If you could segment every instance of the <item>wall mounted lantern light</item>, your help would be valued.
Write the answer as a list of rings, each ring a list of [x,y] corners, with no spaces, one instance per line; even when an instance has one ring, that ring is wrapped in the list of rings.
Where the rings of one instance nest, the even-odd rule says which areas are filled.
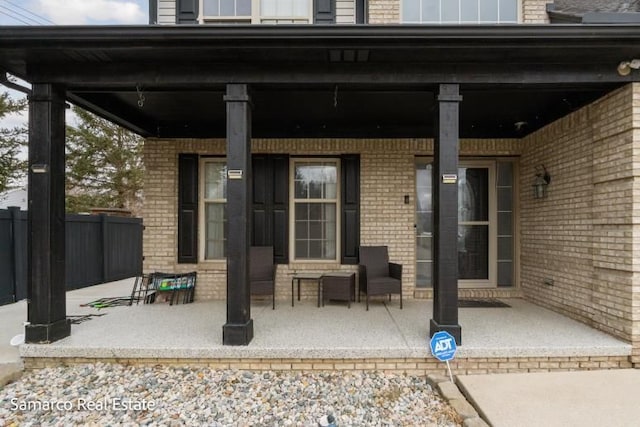
[[[534,198],[539,199],[546,197],[547,193],[547,188],[551,180],[551,177],[544,166],[545,165],[541,165],[535,168],[539,171],[538,172],[534,181],[533,188],[533,192]]]

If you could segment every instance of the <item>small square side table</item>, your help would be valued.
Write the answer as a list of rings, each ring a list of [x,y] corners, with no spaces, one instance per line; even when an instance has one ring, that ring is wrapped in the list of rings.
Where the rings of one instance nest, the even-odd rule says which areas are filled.
[[[355,299],[355,273],[351,272],[332,272],[330,273],[325,273],[322,278],[322,302],[323,306],[326,299],[340,300],[348,302],[348,308],[350,308],[350,302]]]
[[[321,283],[323,275],[322,273],[304,272],[299,273],[295,273],[292,277],[291,288],[291,296],[292,308],[294,305],[294,282],[297,281],[298,301],[300,301],[300,281],[303,280],[316,281],[317,287],[318,297],[317,306],[320,307],[321,289]]]

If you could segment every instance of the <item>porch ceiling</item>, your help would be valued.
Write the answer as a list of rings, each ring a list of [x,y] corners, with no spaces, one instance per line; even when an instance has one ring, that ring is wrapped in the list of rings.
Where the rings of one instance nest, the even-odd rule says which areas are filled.
[[[252,89],[253,113],[253,135],[257,137],[432,137],[435,96],[438,83],[459,83],[464,100],[461,104],[461,138],[521,137],[579,108],[626,82],[638,80],[638,74],[621,77],[615,71],[618,62],[640,56],[640,27],[634,26],[263,26],[25,27],[0,27],[0,68],[31,82],[58,83],[66,87],[69,100],[146,136],[169,137],[225,137],[225,108],[223,97],[226,83],[249,83]],[[137,87],[143,92],[145,103],[139,108]]]

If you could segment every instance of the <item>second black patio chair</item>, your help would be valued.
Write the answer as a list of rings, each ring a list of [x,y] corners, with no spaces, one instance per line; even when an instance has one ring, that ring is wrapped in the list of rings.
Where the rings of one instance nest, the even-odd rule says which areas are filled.
[[[250,291],[251,295],[272,295],[272,306],[275,310],[275,291],[276,265],[274,262],[273,247],[269,246],[252,246],[250,249],[250,270],[249,274],[250,286]]]
[[[359,264],[358,268],[359,276],[359,293],[363,291],[366,295],[366,309],[369,310],[369,296],[388,295],[390,300],[392,294],[400,294],[400,309],[403,305],[402,298],[402,265],[389,262],[388,251],[388,246],[361,246],[359,249]]]

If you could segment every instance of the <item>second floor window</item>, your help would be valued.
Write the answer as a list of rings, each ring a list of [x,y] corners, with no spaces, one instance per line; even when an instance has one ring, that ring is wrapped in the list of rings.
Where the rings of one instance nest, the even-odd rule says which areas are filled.
[[[503,23],[518,23],[518,0],[402,0],[402,23],[423,24],[468,24]]]
[[[312,0],[201,0],[203,14],[202,19],[204,23],[273,24],[307,24],[312,22],[311,15],[313,9],[312,4]]]

